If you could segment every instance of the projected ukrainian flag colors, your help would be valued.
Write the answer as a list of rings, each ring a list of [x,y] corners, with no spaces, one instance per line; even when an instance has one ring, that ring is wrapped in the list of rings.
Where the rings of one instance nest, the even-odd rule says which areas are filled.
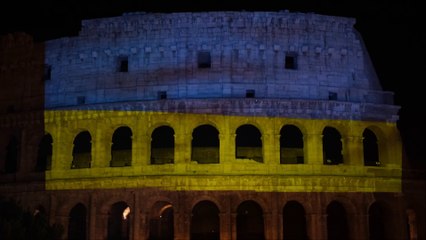
[[[399,192],[401,188],[401,144],[396,126],[398,107],[393,105],[391,93],[382,90],[361,38],[354,28],[355,19],[310,14],[282,12],[221,12],[153,14],[137,13],[109,18],[84,20],[78,36],[51,40],[45,43],[45,86],[44,90],[45,128],[52,149],[51,170],[46,171],[46,189],[79,189],[152,187],[170,190],[233,190],[295,192]]]

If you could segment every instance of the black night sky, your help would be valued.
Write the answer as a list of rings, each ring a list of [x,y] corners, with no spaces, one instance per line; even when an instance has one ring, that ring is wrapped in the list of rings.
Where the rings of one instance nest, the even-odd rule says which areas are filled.
[[[269,11],[288,10],[292,12],[311,12],[328,15],[353,17],[357,19],[356,27],[363,37],[384,90],[395,92],[395,104],[401,106],[400,117],[398,124],[410,162],[416,166],[425,166],[426,160],[421,151],[422,147],[426,146],[424,138],[426,134],[426,107],[422,105],[424,92],[421,86],[424,85],[426,63],[425,58],[426,28],[422,23],[421,15],[424,11],[420,5],[420,1],[406,0],[373,0],[369,1],[349,0],[292,0],[232,1],[169,1],[159,0],[155,1],[131,0],[96,0],[92,1],[72,0],[48,0],[28,1],[16,0],[12,2],[3,1],[0,5],[0,34],[5,34],[11,32],[23,31],[32,35],[36,41],[40,41],[69,36],[77,35],[80,27],[80,20],[85,19],[118,16],[125,12],[133,12],[137,11],[154,12],[236,10],[257,11]]]

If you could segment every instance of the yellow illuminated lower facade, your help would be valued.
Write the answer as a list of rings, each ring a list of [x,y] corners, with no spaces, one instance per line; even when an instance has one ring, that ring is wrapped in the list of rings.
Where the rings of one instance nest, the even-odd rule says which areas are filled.
[[[137,111],[52,110],[45,112],[45,132],[52,137],[52,159],[51,170],[46,172],[46,190],[79,190],[127,188],[156,188],[168,191],[245,191],[268,192],[383,192],[396,193],[401,192],[401,162],[402,157],[400,137],[395,123],[371,121],[317,119],[300,119],[280,117],[220,115]],[[299,129],[304,143],[298,149],[301,162],[286,163],[281,155],[283,148],[282,128],[289,125]],[[114,134],[116,130],[125,127],[131,131],[131,146],[128,150],[126,164],[116,166],[110,163],[113,157]],[[337,146],[337,150],[341,155],[341,161],[335,164],[327,164],[324,147],[324,128],[333,128],[338,134],[341,146]],[[78,144],[75,138],[82,132],[87,132],[90,136],[89,163],[78,168],[72,167],[74,150]],[[206,125],[217,131],[218,144],[214,146],[200,146],[194,143],[194,132],[197,127]],[[374,133],[377,139],[377,165],[372,166],[365,163],[365,129]],[[155,131],[163,126],[172,129],[174,143],[166,148],[153,148]],[[239,134],[238,129],[242,126],[249,126],[260,134],[252,137],[260,139],[260,144],[253,147],[238,143]],[[199,155],[194,155],[194,149],[201,151],[201,155],[206,154],[212,149],[217,149],[217,161],[204,163],[193,158],[201,159]],[[168,152],[170,161],[157,163],[152,160],[153,152]]]

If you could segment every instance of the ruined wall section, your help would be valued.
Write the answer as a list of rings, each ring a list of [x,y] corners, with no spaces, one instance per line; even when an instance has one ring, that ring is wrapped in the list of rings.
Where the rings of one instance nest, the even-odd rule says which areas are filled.
[[[46,46],[46,64],[52,67],[52,79],[46,82],[46,107],[50,108],[88,104],[149,100],[159,99],[162,93],[167,99],[230,98],[244,98],[248,92],[254,91],[255,98],[329,100],[332,94],[331,100],[362,103],[392,104],[392,93],[382,91],[374,72],[367,71],[366,50],[363,46],[354,28],[355,20],[351,18],[335,17],[312,14],[284,12],[216,12],[194,13],[134,13],[116,17],[83,21],[80,36],[47,41]],[[197,57],[200,52],[210,53],[211,64],[210,68],[198,68]],[[296,63],[295,69],[286,69],[285,64],[286,56],[293,56]],[[128,70],[120,73],[120,63],[124,60],[128,60]]]

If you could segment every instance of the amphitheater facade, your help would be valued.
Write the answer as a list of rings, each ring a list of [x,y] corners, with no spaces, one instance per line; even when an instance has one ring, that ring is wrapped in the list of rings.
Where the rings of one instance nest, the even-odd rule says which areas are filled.
[[[79,35],[36,43],[26,34],[12,34],[2,37],[1,78],[5,85],[0,103],[4,110],[0,116],[0,130],[4,133],[0,141],[0,196],[16,199],[26,208],[47,216],[50,223],[64,226],[63,239],[194,239],[340,239],[425,239],[424,183],[413,177],[406,177],[402,144],[397,126],[399,106],[394,105],[392,92],[383,91],[361,36],[354,27],[356,19],[316,14],[315,13],[269,12],[128,13],[118,17],[84,20]]]

